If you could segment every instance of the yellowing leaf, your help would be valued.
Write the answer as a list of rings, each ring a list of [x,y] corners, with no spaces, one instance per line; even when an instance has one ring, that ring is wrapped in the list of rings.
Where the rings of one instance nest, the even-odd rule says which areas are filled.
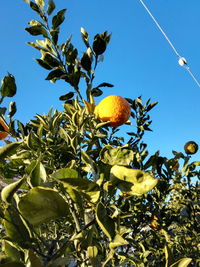
[[[111,168],[110,177],[112,183],[117,185],[117,186],[120,190],[125,192],[131,195],[135,195],[140,196],[148,192],[153,189],[156,185],[158,181],[157,179],[153,177],[147,172],[141,171],[142,170],[133,169],[122,166],[121,166],[116,165]]]

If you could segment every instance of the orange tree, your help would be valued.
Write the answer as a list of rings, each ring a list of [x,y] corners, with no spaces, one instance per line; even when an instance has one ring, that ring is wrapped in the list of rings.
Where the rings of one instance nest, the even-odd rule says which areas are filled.
[[[192,161],[192,154],[198,151],[197,143],[190,142],[182,152],[173,151],[173,157],[169,159],[160,155],[158,150],[154,155],[148,155],[148,147],[142,140],[151,123],[149,112],[157,103],[143,102],[141,98],[122,100],[117,108],[114,100],[116,112],[120,112],[120,108],[126,107],[126,112],[133,122],[132,130],[127,133],[128,141],[124,142],[124,137],[118,136],[119,128],[110,126],[113,112],[101,120],[99,113],[105,106],[98,107],[98,118],[94,115],[95,105],[94,99],[102,94],[102,87],[113,87],[108,83],[104,82],[94,87],[95,71],[110,40],[110,35],[106,32],[96,35],[90,44],[88,33],[82,27],[81,35],[87,51],[80,56],[70,39],[60,45],[58,38],[61,25],[65,18],[65,9],[55,12],[55,3],[51,0],[45,4],[44,0],[35,0],[35,2],[27,1],[31,9],[38,15],[39,19],[30,21],[26,31],[35,36],[40,35],[43,39],[28,43],[41,53],[41,58],[35,60],[41,66],[49,71],[46,79],[54,82],[61,79],[70,85],[72,90],[61,96],[59,100],[64,101],[63,111],[51,110],[45,115],[36,114],[34,119],[24,125],[14,117],[16,110],[16,103],[11,101],[8,114],[5,107],[0,108],[2,122],[9,118],[8,126],[1,122],[0,133],[6,144],[0,148],[1,207],[0,205],[1,229],[1,266],[30,266],[34,267],[49,266],[156,266],[199,266],[199,223],[200,219],[199,204],[199,161]],[[9,73],[2,81],[1,92],[1,105],[5,97],[13,97],[16,92],[15,78]],[[80,80],[85,80],[86,93],[80,87]],[[112,102],[108,104],[107,112],[113,111]],[[10,138],[6,137],[9,131]]]

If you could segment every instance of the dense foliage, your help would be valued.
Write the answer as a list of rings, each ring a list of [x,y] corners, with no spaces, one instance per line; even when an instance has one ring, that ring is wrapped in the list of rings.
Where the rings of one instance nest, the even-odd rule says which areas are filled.
[[[147,266],[151,267],[200,266],[199,253],[200,212],[199,185],[199,161],[193,161],[191,153],[173,151],[173,157],[169,159],[160,155],[159,151],[149,156],[147,144],[143,143],[143,136],[151,124],[149,112],[157,103],[143,102],[141,98],[127,99],[131,106],[131,119],[127,123],[132,130],[125,135],[128,142],[124,141],[125,136],[118,136],[119,128],[109,126],[109,122],[100,122],[93,113],[95,105],[94,99],[102,94],[103,87],[112,87],[112,84],[103,81],[100,85],[94,87],[95,69],[101,62],[111,37],[106,31],[95,36],[91,45],[89,41],[89,36],[85,29],[81,28],[81,36],[87,50],[81,56],[71,42],[71,36],[65,43],[59,44],[60,25],[64,22],[66,9],[55,12],[55,3],[51,0],[45,5],[44,0],[35,0],[35,2],[26,1],[39,18],[39,20],[31,20],[26,31],[32,35],[43,37],[29,44],[41,53],[41,58],[36,59],[39,65],[48,70],[47,80],[54,82],[61,79],[70,85],[72,90],[59,98],[63,103],[63,111],[51,110],[45,115],[37,115],[25,125],[13,117],[17,110],[15,101],[10,103],[9,111],[4,107],[0,107],[1,119],[9,118],[9,130],[10,138],[5,139],[0,151],[1,202],[0,210],[1,224],[1,266],[30,266],[34,267],[47,266],[51,267],[62,266]],[[13,97],[16,92],[15,79],[11,73],[2,79],[1,94],[1,106],[6,97]],[[79,86],[84,80],[86,91]],[[6,129],[0,127],[1,132]]]

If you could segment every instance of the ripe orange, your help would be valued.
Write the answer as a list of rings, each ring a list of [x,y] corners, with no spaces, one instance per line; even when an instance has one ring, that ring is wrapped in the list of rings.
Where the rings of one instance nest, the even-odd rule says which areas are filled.
[[[125,123],[129,118],[131,114],[131,108],[127,100],[120,96],[114,95],[112,95],[105,98],[95,107],[94,114],[103,122],[110,121],[110,126],[116,127],[121,125]]]
[[[9,128],[8,127],[2,119],[0,119],[0,125],[3,127],[4,131],[1,131],[0,129],[0,140],[2,140],[7,136],[9,132]]]

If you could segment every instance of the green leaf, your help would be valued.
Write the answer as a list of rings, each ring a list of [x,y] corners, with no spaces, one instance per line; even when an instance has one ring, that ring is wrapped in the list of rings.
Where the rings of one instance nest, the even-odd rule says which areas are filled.
[[[107,211],[102,202],[99,202],[96,208],[96,211],[95,216],[98,224],[101,229],[104,233],[109,239],[111,241],[115,236],[115,223],[113,219],[107,214]]]
[[[49,15],[51,15],[55,8],[56,7],[54,1],[53,0],[49,0],[48,2],[47,13]]]
[[[41,146],[40,141],[38,137],[34,132],[30,132],[28,136],[26,142],[27,140],[27,145],[30,149],[35,150],[39,148],[41,148]]]
[[[37,266],[38,267],[42,267],[41,261],[40,260],[38,256],[37,257],[34,251],[29,249],[27,252],[28,256],[27,254],[28,262],[30,264],[26,264],[31,267]]]
[[[99,84],[97,87],[97,88],[100,87],[113,87],[115,86],[109,83],[104,82],[104,83]]]
[[[110,122],[108,121],[104,122],[102,122],[97,124],[95,128],[96,129],[102,128],[103,127],[109,125]],[[105,136],[106,136],[106,135],[105,134]]]
[[[35,225],[39,225],[45,222],[49,222],[51,219],[55,219],[60,217],[67,216],[67,215],[69,211],[68,206],[64,199],[56,190],[48,188],[42,187],[34,187],[24,196],[20,199],[18,206],[21,213],[30,224]]]
[[[97,246],[89,246],[87,249],[87,254],[89,258],[96,258],[98,254],[98,250]]]
[[[22,263],[17,261],[11,261],[13,262],[10,262],[6,263],[0,265],[3,267],[24,267],[26,266]],[[24,0],[26,1],[28,0]]]
[[[81,60],[81,65],[83,69],[87,71],[91,71],[92,62],[91,57],[87,54],[89,53],[85,52],[82,57]]]
[[[103,91],[98,88],[93,88],[91,91],[92,96],[97,97],[102,95],[103,93]]]
[[[9,203],[10,203],[14,194],[20,187],[23,183],[24,182],[24,178],[22,178],[17,181],[6,186],[6,188],[5,186],[1,192],[1,198],[4,202]]]
[[[11,143],[6,145],[2,147],[0,147],[0,160],[4,160],[5,158],[14,154],[22,142],[13,142],[15,143]]]
[[[190,262],[191,264],[192,258],[183,258],[179,260],[171,265],[169,266],[172,267],[185,267],[189,266]]]
[[[64,168],[56,172],[52,175],[52,178],[59,180],[63,184],[66,189],[66,190],[73,189],[80,193],[90,201],[92,202],[96,202],[99,198],[100,194],[100,189],[97,183],[91,181],[85,178],[80,178],[78,173],[76,170],[68,168]]]
[[[17,110],[16,105],[16,103],[14,102],[10,102],[9,109],[9,114],[8,115],[10,118],[13,117]]]
[[[42,10],[45,4],[44,0],[35,0],[35,2]]]
[[[66,131],[67,130],[62,129],[64,128],[60,126],[59,129],[58,134],[59,132],[60,137],[68,144],[70,140],[70,138]]]
[[[147,113],[149,111],[153,108],[158,104],[158,102],[154,102],[154,103],[149,104],[146,109]]]
[[[41,59],[35,59],[41,67],[46,68],[44,69],[50,70],[54,68],[50,66],[43,60]]]
[[[68,178],[77,179],[79,176],[78,172],[76,170],[68,168],[63,168],[58,171],[54,173],[53,172],[52,178],[59,180],[59,181],[63,179]],[[71,185],[71,184],[64,183],[61,181],[63,183],[66,190],[71,199],[76,203],[81,204],[81,197],[78,191],[74,189]]]
[[[41,60],[42,60],[51,67],[54,68],[59,67],[60,65],[60,63],[54,56],[47,52],[42,51],[42,53],[41,51],[42,55]]]
[[[51,29],[50,32],[52,39],[54,44],[56,45],[58,41],[59,29],[59,28],[55,29]]]
[[[61,10],[53,17],[52,22],[53,29],[55,29],[62,24],[65,19],[65,15],[64,17],[66,10],[67,9],[62,9],[64,10]]]
[[[31,20],[31,22],[30,20],[28,24],[32,26],[40,26],[44,25],[40,22],[36,20]]]
[[[147,193],[153,189],[157,184],[159,180],[153,177],[147,172],[135,169],[131,169],[123,166],[118,166],[116,165],[111,168],[110,176],[111,182],[117,186],[120,190],[127,193],[131,195],[141,196],[143,194]]]
[[[24,222],[20,216],[17,208],[14,202],[14,204],[8,206],[8,207],[5,211],[4,217],[5,216],[4,224],[6,235],[8,238],[16,244],[18,244],[23,248],[27,248],[27,246],[30,241],[30,230]]]
[[[107,145],[101,150],[100,155],[100,160],[106,164],[113,165],[117,165],[128,166],[133,160],[134,152],[131,150],[124,147],[125,148],[121,147],[118,148]]]
[[[20,258],[20,254],[19,250],[17,250],[15,246],[14,246],[12,242],[6,240],[2,240],[2,250],[6,255],[8,257],[13,261],[18,261]]]
[[[62,178],[58,179],[61,181],[66,189],[70,188],[70,187],[81,193],[90,201],[93,202],[97,202],[99,198],[100,194],[100,189],[98,185],[94,182],[88,180],[84,178],[75,178],[77,179],[71,178],[66,178],[60,179]]]
[[[70,92],[66,94],[59,97],[59,100],[66,101],[74,97],[74,93],[72,92]]]
[[[90,46],[89,43],[89,36],[86,30],[85,29],[81,27],[81,35],[82,39],[84,42],[87,48],[91,47]]]
[[[2,97],[13,97],[16,93],[17,88],[16,85],[14,76],[12,74],[8,73],[8,76],[6,76],[2,79],[1,84],[1,89],[0,89]]]
[[[81,152],[81,157],[83,161],[89,169],[89,171],[92,171],[93,172],[93,179],[97,178],[95,177],[94,176],[98,173],[98,169],[97,165],[93,159],[83,150]]]
[[[38,5],[31,1],[30,2],[30,6],[33,10],[39,14],[40,14],[40,9]]]
[[[55,80],[59,79],[65,74],[64,71],[60,70],[61,69],[58,69],[51,71],[46,78],[46,80],[50,80],[57,79]]]
[[[47,31],[42,27],[44,26],[32,26],[24,29],[30,34],[34,36],[41,35],[42,35],[46,38],[48,38],[48,34]]]
[[[165,267],[167,267],[171,265],[172,262],[173,264],[174,259],[173,254],[170,247],[169,247],[167,243],[164,248],[165,256],[166,264],[165,262]]]
[[[29,176],[29,178],[30,182],[33,187],[35,186],[39,186],[41,182],[41,178],[44,181],[46,181],[46,172],[44,167],[40,161],[41,160],[34,160],[36,161],[32,161],[30,165],[26,168],[26,172]]]
[[[121,235],[117,234],[115,235],[117,236],[115,236],[113,241],[111,243],[110,241],[109,247],[110,249],[114,249],[120,246],[128,245],[128,243]]]
[[[104,53],[106,49],[106,47],[107,45],[105,40],[98,34],[97,34],[94,39],[93,46],[93,50],[96,55],[100,55]]]
[[[60,169],[60,170],[53,173],[51,177],[55,179],[73,178],[78,178],[79,176],[78,172],[74,169],[66,168],[62,168],[64,169]]]

